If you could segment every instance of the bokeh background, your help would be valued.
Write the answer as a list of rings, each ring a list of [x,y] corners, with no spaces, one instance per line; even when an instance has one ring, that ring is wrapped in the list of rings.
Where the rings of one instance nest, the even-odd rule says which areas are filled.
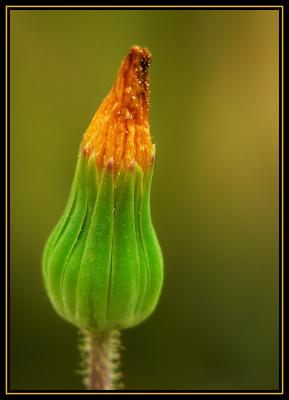
[[[123,368],[126,389],[179,390],[273,390],[278,388],[278,242],[278,12],[273,10],[120,10],[27,10],[11,11],[11,268],[11,359],[11,389],[52,390],[83,389],[81,378],[76,372],[79,366],[77,329],[60,318],[53,310],[44,290],[41,269],[41,258],[45,241],[63,211],[73,178],[80,140],[98,106],[113,84],[120,62],[133,44],[149,47],[153,55],[151,70],[151,105],[150,120],[153,139],[157,146],[157,159],[152,191],[152,215],[165,258],[165,282],[159,306],[149,320],[137,327],[123,332]]]

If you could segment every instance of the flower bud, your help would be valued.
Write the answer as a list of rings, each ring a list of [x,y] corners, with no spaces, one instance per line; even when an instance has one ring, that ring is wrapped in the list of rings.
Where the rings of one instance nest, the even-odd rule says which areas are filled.
[[[155,156],[155,148],[151,141],[148,119],[149,99],[148,67],[151,61],[151,57],[147,49],[134,46],[122,63],[114,85],[94,116],[83,138],[79,153],[75,176],[66,209],[47,242],[44,253],[43,262],[44,280],[49,297],[56,311],[64,318],[81,328],[99,331],[132,327],[147,318],[155,308],[160,294],[163,280],[163,261],[160,247],[152,224],[150,210],[150,192]]]

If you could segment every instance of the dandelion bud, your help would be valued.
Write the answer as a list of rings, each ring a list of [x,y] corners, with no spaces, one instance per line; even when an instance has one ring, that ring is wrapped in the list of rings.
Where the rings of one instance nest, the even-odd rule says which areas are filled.
[[[152,224],[150,210],[150,190],[155,157],[155,148],[151,141],[148,119],[149,96],[148,68],[152,58],[147,49],[134,46],[122,63],[115,83],[97,111],[84,135],[79,153],[75,176],[66,209],[47,242],[43,259],[43,271],[46,288],[50,299],[57,312],[64,318],[80,328],[99,331],[128,328],[140,323],[152,313],[158,301],[163,281],[163,262],[160,247]]]

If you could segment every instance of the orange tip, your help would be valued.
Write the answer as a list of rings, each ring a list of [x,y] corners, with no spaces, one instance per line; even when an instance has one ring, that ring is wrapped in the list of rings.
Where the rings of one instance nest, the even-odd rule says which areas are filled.
[[[137,46],[133,46],[126,57],[123,61],[118,72],[115,82],[111,90],[102,103],[97,111],[84,135],[82,143],[82,151],[88,158],[93,152],[95,157],[98,168],[102,169],[109,164],[112,169],[117,170],[122,168],[129,169],[133,162],[137,162],[144,170],[150,166],[152,161],[153,145],[151,141],[148,119],[149,105],[149,86],[148,71],[151,60],[151,55],[148,49]]]

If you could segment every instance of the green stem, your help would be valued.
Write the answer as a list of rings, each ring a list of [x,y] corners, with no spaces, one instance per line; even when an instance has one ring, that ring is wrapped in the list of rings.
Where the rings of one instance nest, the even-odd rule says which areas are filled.
[[[123,386],[120,382],[121,374],[119,370],[120,366],[120,332],[118,331],[99,332],[83,331],[83,338],[81,348],[83,355],[83,365],[85,378],[84,381],[87,390],[112,390],[119,389]]]

